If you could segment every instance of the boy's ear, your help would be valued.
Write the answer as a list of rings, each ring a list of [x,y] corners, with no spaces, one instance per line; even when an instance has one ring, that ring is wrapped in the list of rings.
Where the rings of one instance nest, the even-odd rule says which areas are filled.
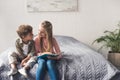
[[[26,36],[21,36],[22,39],[26,38],[24,37]]]

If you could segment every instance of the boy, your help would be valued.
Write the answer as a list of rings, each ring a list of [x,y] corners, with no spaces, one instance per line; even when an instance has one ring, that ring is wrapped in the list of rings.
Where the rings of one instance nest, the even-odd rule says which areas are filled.
[[[29,25],[20,25],[17,31],[17,33],[20,38],[16,40],[16,44],[15,42],[16,47],[16,51],[11,53],[8,55],[9,63],[11,67],[11,69],[8,75],[10,76],[14,75],[18,72],[20,72],[23,76],[27,77],[26,69],[27,70],[31,68],[32,68],[36,61],[34,56],[35,52],[35,47],[33,39],[32,27]],[[20,61],[20,65],[24,68],[22,68],[19,70],[17,69],[17,65]]]

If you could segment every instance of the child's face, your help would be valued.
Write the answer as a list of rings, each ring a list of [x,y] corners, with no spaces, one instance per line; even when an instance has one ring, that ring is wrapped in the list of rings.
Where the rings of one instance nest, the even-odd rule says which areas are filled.
[[[33,39],[33,33],[31,32],[32,33],[28,33],[23,39],[28,41]]]
[[[38,33],[40,37],[46,37],[46,33],[45,29],[41,26],[39,28],[39,32]]]

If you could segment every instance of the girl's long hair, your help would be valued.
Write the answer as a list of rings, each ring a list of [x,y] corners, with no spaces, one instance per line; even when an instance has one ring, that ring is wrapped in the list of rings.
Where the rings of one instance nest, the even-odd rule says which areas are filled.
[[[43,40],[41,36],[40,40],[40,44],[41,52],[50,52],[53,46],[53,42],[52,44],[53,39],[52,26],[52,25],[49,21],[45,21],[41,23],[41,27],[43,27],[45,29],[47,41],[48,42],[47,47],[46,49],[43,45]]]

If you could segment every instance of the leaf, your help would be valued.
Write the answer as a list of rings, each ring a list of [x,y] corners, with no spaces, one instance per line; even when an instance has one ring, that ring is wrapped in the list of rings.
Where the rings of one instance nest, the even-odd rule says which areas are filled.
[[[120,27],[120,23],[119,24],[118,23],[119,29],[115,29],[114,31],[107,31],[109,30],[104,31],[105,35],[103,36],[101,36],[95,40],[94,40],[92,44],[96,43],[95,42],[99,43],[103,43],[103,44],[100,48],[99,50],[103,48],[104,47],[110,48],[112,51],[113,52],[120,52]]]

